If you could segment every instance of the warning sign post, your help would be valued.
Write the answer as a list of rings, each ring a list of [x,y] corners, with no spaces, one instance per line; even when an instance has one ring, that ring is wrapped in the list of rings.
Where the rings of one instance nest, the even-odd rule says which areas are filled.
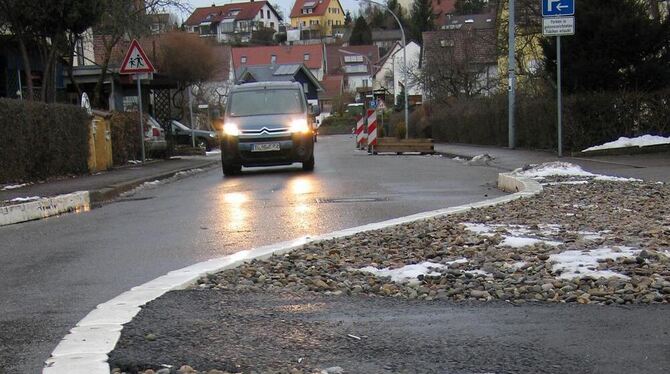
[[[143,164],[145,161],[144,129],[142,118],[142,106],[141,83],[142,77],[155,72],[155,68],[145,54],[137,40],[134,38],[123,60],[120,71],[120,74],[134,74],[137,81],[138,98],[139,120],[141,151],[141,160]]]

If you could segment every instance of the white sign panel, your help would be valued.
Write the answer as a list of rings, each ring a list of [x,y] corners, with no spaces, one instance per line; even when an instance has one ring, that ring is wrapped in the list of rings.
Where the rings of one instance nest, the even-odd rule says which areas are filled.
[[[575,35],[575,17],[553,17],[551,18],[543,18],[543,36],[552,36]]]

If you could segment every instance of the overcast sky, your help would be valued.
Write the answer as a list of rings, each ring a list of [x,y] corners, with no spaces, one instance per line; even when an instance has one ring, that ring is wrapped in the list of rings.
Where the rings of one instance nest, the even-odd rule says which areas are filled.
[[[211,6],[213,2],[217,5],[223,5],[228,3],[241,2],[247,2],[250,0],[220,0],[216,1],[210,0],[190,0],[191,7],[194,9],[198,7]],[[291,10],[295,0],[269,0],[273,4],[279,4],[284,15],[286,23],[289,21],[290,10]],[[357,1],[351,0],[340,0],[345,12],[349,10],[353,13],[351,14],[357,13],[359,6]],[[185,14],[180,16],[185,20],[189,14]]]

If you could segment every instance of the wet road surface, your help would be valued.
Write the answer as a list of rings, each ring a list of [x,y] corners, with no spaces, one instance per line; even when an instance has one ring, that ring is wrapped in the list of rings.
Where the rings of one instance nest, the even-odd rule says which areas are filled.
[[[298,165],[281,168],[244,169],[242,177],[223,178],[220,168],[168,184],[149,187],[129,197],[86,213],[74,214],[0,228],[0,373],[35,373],[40,371],[43,362],[67,331],[97,305],[129,289],[176,269],[248,248],[347,228],[430,210],[442,208],[502,195],[494,188],[498,170],[490,167],[466,166],[459,162],[435,156],[372,156],[353,150],[353,139],[349,136],[320,137],[316,150],[316,169],[314,173],[303,173]]]

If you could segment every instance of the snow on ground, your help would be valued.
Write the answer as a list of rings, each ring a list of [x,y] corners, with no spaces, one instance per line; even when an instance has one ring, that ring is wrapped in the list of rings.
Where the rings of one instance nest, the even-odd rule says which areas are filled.
[[[439,270],[445,270],[450,266],[448,265],[466,263],[469,261],[465,258],[451,261],[446,264],[435,263],[427,261],[418,264],[406,265],[400,268],[392,269],[388,268],[380,269],[370,266],[355,270],[371,273],[379,277],[390,277],[392,281],[399,283],[403,283],[407,282],[412,283],[418,283],[418,276],[422,275],[427,276],[440,276]]]
[[[637,182],[641,181],[640,179],[609,176],[596,174],[583,170],[580,166],[565,162],[556,161],[533,166],[532,168],[526,170],[518,169],[513,172],[515,174],[519,176],[532,178],[538,180],[542,180],[548,177],[562,176],[565,177],[579,177],[590,178],[594,180],[601,181],[630,182]],[[588,181],[564,181],[560,182],[552,182],[555,184],[581,184],[588,183]]]
[[[583,251],[575,250],[567,251],[557,254],[550,255],[548,262],[553,263],[552,270],[554,273],[561,272],[558,278],[563,279],[570,279],[591,276],[595,278],[604,277],[618,277],[628,279],[628,277],[610,270],[599,270],[598,267],[599,260],[603,260],[610,259],[615,260],[620,258],[635,257],[641,250],[635,250],[629,247],[605,247],[599,249]]]
[[[19,197],[9,200],[8,201],[12,203],[17,203],[28,202],[38,200],[42,198],[38,196],[32,196],[30,197]]]
[[[32,183],[25,183],[21,184],[13,185],[9,185],[3,186],[0,190],[2,191],[11,190],[21,188],[29,185]]]
[[[544,240],[534,238],[520,237],[509,236],[505,236],[504,240],[500,244],[500,246],[505,246],[515,248],[521,248],[527,246],[532,246],[539,243],[544,243],[553,246],[558,246],[562,244],[561,242]]]
[[[583,152],[609,149],[613,149],[631,147],[641,147],[664,144],[670,144],[670,137],[665,137],[649,135],[645,135],[634,138],[621,137],[617,140],[600,145],[591,147],[583,150]]]
[[[209,151],[206,152],[206,156],[215,155],[221,154],[221,150],[219,149],[211,149],[213,150]]]

